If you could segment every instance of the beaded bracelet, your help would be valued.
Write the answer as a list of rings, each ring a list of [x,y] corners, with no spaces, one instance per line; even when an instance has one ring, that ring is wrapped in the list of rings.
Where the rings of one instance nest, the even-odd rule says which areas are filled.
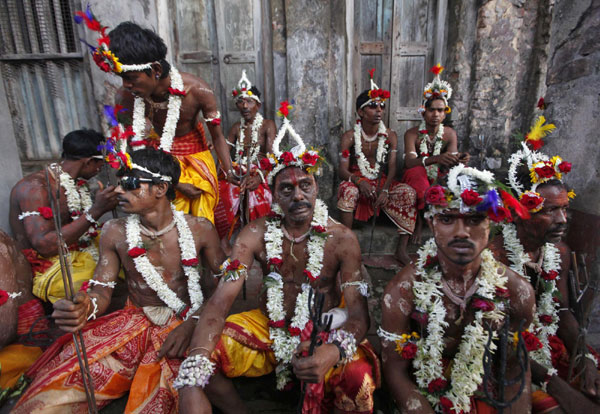
[[[173,383],[174,388],[179,389],[188,386],[197,386],[204,388],[208,383],[215,370],[216,364],[203,354],[197,354],[186,358],[181,365],[177,377]]]
[[[340,362],[344,364],[350,362],[353,358],[357,350],[356,340],[353,334],[341,329],[337,329],[331,331],[328,338],[327,343],[336,345],[340,350]]]

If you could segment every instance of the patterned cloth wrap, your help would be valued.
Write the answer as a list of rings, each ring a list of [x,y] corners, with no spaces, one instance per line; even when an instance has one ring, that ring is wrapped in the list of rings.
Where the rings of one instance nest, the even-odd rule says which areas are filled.
[[[373,392],[380,383],[380,369],[377,357],[366,338],[360,345],[352,361],[344,365],[335,366],[326,373],[324,383],[316,384],[307,384],[307,391],[302,413],[306,414],[333,413],[333,407],[342,412],[351,413],[373,413]],[[230,378],[242,376],[257,377],[271,373],[278,364],[271,348],[272,341],[269,336],[268,319],[258,308],[247,312],[231,315],[227,318],[223,332],[212,356],[217,363],[218,369],[226,376]],[[309,322],[301,334],[302,341],[309,340],[313,322]],[[327,333],[323,333],[323,340],[327,340]]]
[[[125,308],[99,318],[88,323],[82,331],[95,388],[95,396],[99,410],[113,400],[121,397],[129,391],[129,399],[124,413],[178,413],[177,391],[172,387],[182,361],[178,359],[169,359],[164,357],[157,361],[157,353],[171,331],[183,322],[173,314],[163,326],[154,325],[144,313],[143,309],[135,306],[129,300]],[[58,339],[27,372],[27,376],[33,378],[33,382],[11,412],[16,414],[27,413],[76,413],[87,412],[87,404],[82,382],[82,378],[71,334],[66,334]]]
[[[400,234],[412,234],[415,227],[417,213],[416,208],[417,196],[414,189],[409,186],[409,185],[393,181],[389,189],[389,196],[386,205],[382,207],[383,212],[388,216],[397,227]],[[354,183],[347,181],[342,181],[339,186],[337,208],[345,212],[355,212],[354,218],[361,221],[367,221],[374,215],[374,201],[365,197],[360,193],[358,188]],[[383,173],[378,186],[375,180],[368,180],[369,184],[377,188],[382,188],[387,176]],[[352,174],[361,176],[358,166],[353,165],[350,170]]]

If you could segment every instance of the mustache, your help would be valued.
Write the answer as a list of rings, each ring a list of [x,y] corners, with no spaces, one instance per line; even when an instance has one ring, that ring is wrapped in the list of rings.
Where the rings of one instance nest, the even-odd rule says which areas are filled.
[[[298,202],[292,202],[289,207],[289,211],[294,211],[299,209],[303,207],[310,208],[308,209],[312,208],[312,204],[310,202],[306,201],[300,201]]]
[[[448,243],[448,247],[451,247],[457,245],[461,247],[466,247],[475,248],[475,244],[472,242],[468,240],[460,239],[456,239],[454,240],[453,240]]]
[[[554,226],[550,227],[548,231],[550,233],[559,232],[566,232],[567,228],[567,225],[565,224],[561,224]]]

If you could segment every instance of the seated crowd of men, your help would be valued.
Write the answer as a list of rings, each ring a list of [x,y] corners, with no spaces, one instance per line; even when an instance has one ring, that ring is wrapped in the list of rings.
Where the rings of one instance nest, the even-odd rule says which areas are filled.
[[[579,324],[570,310],[568,287],[570,251],[563,241],[569,200],[575,194],[562,183],[572,164],[537,151],[542,135],[539,122],[511,158],[508,181],[500,186],[491,172],[468,167],[469,154],[459,153],[456,132],[443,124],[453,88],[440,78],[442,66],[433,67],[434,80],[425,86],[420,125],[405,132],[404,175],[397,181],[397,135],[382,123],[388,92],[374,84],[356,98],[357,125],[341,137],[338,202],[341,224],[330,216],[315,178],[325,161],[318,151],[307,147],[288,119],[289,103],[281,103],[282,128],[260,115],[261,94],[244,73],[231,94],[242,117],[224,138],[214,93],[202,79],[179,71],[165,60],[166,45],[154,32],[126,21],[107,34],[88,8],[76,19],[102,35],[92,53],[99,68],[123,78],[115,107],[105,111],[113,130],[109,139],[92,130],[76,130],[64,136],[62,160],[22,179],[11,191],[10,222],[16,241],[2,233],[0,319],[6,329],[0,334],[1,398],[22,393],[13,413],[76,413],[94,403],[98,409],[129,393],[125,412],[208,413],[215,407],[225,413],[247,412],[230,378],[275,374],[275,386],[282,391],[302,383],[302,413],[373,413],[375,389],[384,386],[402,413],[494,413],[497,400],[511,401],[510,412],[558,413],[600,408],[598,356],[591,348],[576,360],[577,378],[569,383],[569,364],[576,351]],[[404,267],[388,284],[381,299],[380,356],[366,338],[370,323],[367,301],[369,287],[362,275],[360,246],[352,229],[353,219],[367,221],[382,210],[400,232],[395,257]],[[500,363],[498,338],[505,321],[512,341],[505,349],[505,378],[521,378],[499,392],[484,388],[484,354],[489,350],[496,366]],[[255,260],[263,274],[258,309],[229,315]],[[98,174],[106,159],[117,171],[118,184],[99,187],[93,197],[86,181]],[[419,243],[422,223],[430,227],[434,237],[422,244],[414,261],[406,252],[410,236]],[[67,259],[75,295],[65,288],[63,243],[68,247]],[[220,164],[219,174],[206,139],[202,119],[208,127]],[[100,225],[98,219],[118,206],[123,215]],[[518,344],[525,342],[530,364],[522,365]],[[113,294],[120,286],[128,293],[123,304]],[[46,314],[64,334],[55,338]],[[87,363],[80,364],[80,344],[85,344]],[[489,243],[491,223],[502,229]]]

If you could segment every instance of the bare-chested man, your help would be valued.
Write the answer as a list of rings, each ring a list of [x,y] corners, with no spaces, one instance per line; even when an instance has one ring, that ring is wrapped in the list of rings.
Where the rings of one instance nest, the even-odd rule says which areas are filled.
[[[172,384],[195,327],[193,316],[203,303],[202,283],[207,294],[212,288],[212,277],[200,278],[200,261],[215,272],[224,258],[220,249],[218,236],[209,220],[186,215],[175,211],[170,202],[174,197],[180,171],[178,162],[170,155],[153,149],[135,151],[131,158],[132,169],[120,169],[120,184],[116,189],[122,209],[129,217],[109,221],[104,227],[100,242],[100,262],[87,291],[80,291],[72,301],[64,299],[55,303],[53,316],[57,324],[65,331],[72,332],[82,329],[95,387],[96,400],[99,408],[130,391],[130,396],[125,412],[146,412],[177,413],[177,396]],[[42,358],[34,381],[13,412],[18,413],[55,413],[80,412],[87,405],[79,368],[73,349],[73,343],[67,335],[51,347]],[[117,274],[121,265],[125,272],[130,298],[124,309],[99,317],[108,308]]]
[[[303,407],[303,413],[319,407],[325,412],[372,412],[374,391],[378,372],[372,350],[367,341],[363,341],[369,325],[365,285],[360,272],[360,249],[355,235],[346,227],[329,218],[325,204],[317,199],[318,187],[314,176],[306,171],[317,167],[321,160],[316,151],[305,151],[302,143],[290,152],[281,153],[275,144],[273,153],[278,159],[269,177],[273,180],[274,210],[272,217],[258,219],[246,226],[236,240],[231,257],[224,265],[224,273],[215,293],[202,313],[191,344],[190,357],[184,362],[178,378],[182,413],[210,412],[202,387],[208,382],[204,391],[212,403],[225,413],[243,413],[247,411],[228,378],[243,376],[261,376],[276,371],[277,387],[281,390],[292,378],[292,371],[298,379],[308,383],[309,388]],[[314,355],[306,356],[312,323],[308,322],[308,296],[310,288],[325,294],[324,310],[338,313],[343,291],[347,317],[333,322],[332,331],[323,333],[323,344],[315,349]],[[227,317],[228,311],[242,286],[246,272],[255,259],[259,262],[265,276],[263,283],[266,293],[261,296],[259,309]],[[339,272],[341,279],[341,292],[335,279]]]
[[[32,285],[31,268],[24,256],[20,253],[14,240],[0,230],[0,324],[1,328],[0,333],[0,390],[15,388],[22,375],[37,359],[42,353],[42,349],[29,343],[26,336],[29,332],[35,322],[34,332],[48,328],[48,324],[44,319],[38,320],[44,316],[44,310],[40,300],[32,295]],[[0,406],[5,402],[0,398]]]
[[[33,294],[44,301],[54,302],[65,296],[58,255],[58,241],[50,207],[47,176],[53,189],[60,180],[60,206],[62,226],[62,233],[65,243],[70,246],[73,269],[72,273],[76,289],[92,277],[98,257],[98,253],[94,243],[97,235],[97,220],[105,213],[117,206],[117,194],[114,187],[101,188],[96,192],[93,203],[86,181],[98,173],[104,162],[98,146],[103,143],[104,137],[96,131],[83,129],[70,132],[63,139],[62,161],[25,177],[16,184],[11,191],[9,216],[11,228],[19,246],[32,266],[33,276]]]
[[[252,85],[248,79],[244,70],[236,88],[231,92],[241,116],[240,121],[235,123],[230,130],[227,140],[233,150],[234,168],[236,175],[243,178],[240,185],[233,184],[223,179],[219,180],[219,200],[215,212],[215,225],[221,239],[229,240],[233,232],[248,222],[264,216],[269,213],[272,199],[271,192],[259,167],[259,161],[272,151],[272,146],[277,130],[274,121],[263,118],[259,111],[261,107],[261,94],[257,87]],[[228,242],[226,247],[230,249]]]
[[[94,61],[103,71],[115,73],[122,78],[123,86],[117,93],[116,102],[124,107],[124,113],[132,118],[132,127],[135,134],[130,143],[134,148],[148,145],[159,148],[176,156],[180,163],[182,172],[175,202],[177,209],[196,216],[206,217],[214,223],[214,209],[218,200],[218,186],[216,168],[206,140],[201,118],[205,119],[223,169],[228,172],[228,179],[235,183],[228,147],[220,126],[221,120],[216,99],[208,84],[199,77],[186,73],[181,73],[165,60],[167,48],[163,40],[152,30],[143,28],[130,21],[121,23],[107,34],[106,29],[95,19],[88,5],[86,12],[76,12],[76,22],[85,22],[90,29],[99,32],[98,47],[91,46]],[[147,134],[147,119],[153,131]]]
[[[384,374],[393,397],[402,413],[432,413],[437,412],[492,413],[496,410],[483,402],[476,390],[481,391],[484,347],[488,339],[487,326],[490,322],[497,328],[501,326],[505,311],[510,317],[511,331],[516,330],[523,319],[527,328],[533,317],[535,298],[531,286],[517,274],[495,260],[491,252],[485,249],[488,242],[490,220],[499,221],[506,212],[501,204],[493,205],[500,195],[494,190],[492,173],[461,167],[456,179],[445,188],[437,185],[429,189],[425,196],[429,208],[428,223],[434,235],[420,250],[418,260],[398,273],[385,289],[382,301],[382,325],[379,331],[382,342],[382,355]],[[525,413],[530,411],[530,377],[527,371],[524,393],[504,412]],[[513,378],[518,370],[517,360],[508,357],[506,378]],[[505,395],[507,401],[515,395],[515,388],[508,388]]]
[[[356,100],[356,110],[360,120],[353,129],[342,134],[339,174],[342,181],[339,186],[337,207],[341,212],[341,222],[352,229],[353,219],[366,221],[381,209],[392,221],[397,228],[400,235],[395,256],[403,266],[411,262],[407,252],[408,239],[414,230],[416,217],[416,193],[409,185],[396,182],[397,148],[397,134],[384,126],[382,119],[385,111],[386,99],[390,92],[379,89],[372,82],[372,88],[361,93]],[[387,167],[387,176],[382,170]]]
[[[439,64],[430,69],[435,75],[432,82],[425,86],[423,103],[419,110],[423,117],[419,126],[408,129],[404,136],[404,166],[405,170],[401,181],[409,185],[416,190],[418,215],[414,239],[416,243],[420,244],[422,224],[421,215],[425,206],[424,194],[428,187],[437,180],[440,172],[444,175],[448,169],[460,163],[467,165],[470,157],[467,153],[458,153],[457,133],[450,127],[444,126],[443,122],[450,111],[448,102],[452,94],[452,89],[449,83],[440,79],[439,74],[445,69]]]
[[[501,234],[494,238],[490,247],[499,260],[526,277],[536,289],[537,312],[532,330],[540,337],[543,348],[531,354],[532,382],[541,388],[533,393],[533,413],[564,413],[597,412],[600,408],[600,376],[598,371],[596,355],[589,352],[579,360],[575,370],[583,375],[571,387],[567,382],[570,357],[575,351],[576,343],[579,333],[579,324],[570,310],[568,282],[571,256],[569,247],[561,240],[567,229],[567,213],[570,195],[561,180],[571,169],[571,164],[558,157],[550,158],[523,145],[522,149],[510,157],[511,168],[515,173],[509,175],[509,185],[521,195],[521,202],[531,215],[529,220],[516,219],[514,223],[505,225]]]

